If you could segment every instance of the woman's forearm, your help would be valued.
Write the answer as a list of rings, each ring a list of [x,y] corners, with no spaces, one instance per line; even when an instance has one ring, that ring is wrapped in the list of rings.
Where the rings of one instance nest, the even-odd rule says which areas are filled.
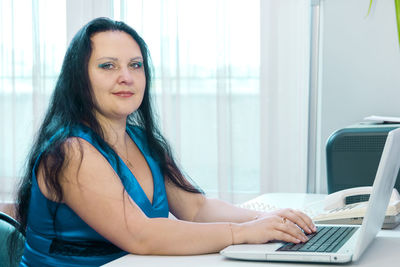
[[[199,209],[197,213],[194,218],[194,222],[233,222],[240,223],[250,221],[255,219],[262,214],[261,212],[245,209],[236,206],[227,202],[217,199],[213,199],[207,198]]]
[[[229,245],[234,244],[251,243],[256,244],[265,243],[272,240],[279,240],[297,243],[302,242],[306,242],[307,238],[304,232],[309,234],[317,230],[309,217],[302,213],[291,209],[283,209],[271,213],[257,214],[257,212],[239,208],[223,202],[214,203],[218,200],[211,200],[197,212],[196,220],[201,222],[193,222],[164,218],[157,218],[151,219],[147,218],[139,225],[133,226],[138,230],[131,233],[134,240],[133,244],[127,251],[138,254],[177,255],[188,255],[214,253],[219,251]],[[243,223],[229,222],[221,222],[225,220],[228,221],[244,221]],[[255,219],[256,215],[261,215],[259,219]],[[219,222],[203,222],[205,221],[221,221]]]
[[[135,243],[130,253],[138,254],[177,255],[188,255],[214,253],[233,243],[233,230],[238,237],[238,225],[233,225],[229,223],[197,223],[178,220],[165,218],[155,218],[147,220],[146,227],[136,234]]]

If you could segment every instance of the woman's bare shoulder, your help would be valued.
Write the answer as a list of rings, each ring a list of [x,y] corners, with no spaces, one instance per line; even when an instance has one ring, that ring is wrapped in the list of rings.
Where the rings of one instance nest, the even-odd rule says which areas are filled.
[[[49,188],[49,181],[46,182],[46,179],[56,180],[62,186],[66,183],[71,183],[75,184],[85,182],[81,178],[78,182],[79,173],[82,171],[86,172],[89,166],[97,166],[100,168],[91,168],[94,177],[96,177],[96,173],[101,172],[102,169],[110,169],[107,162],[98,150],[89,142],[79,137],[69,137],[62,143],[61,148],[63,155],[58,154],[56,159],[56,155],[50,155],[40,161],[37,172],[37,182],[42,193],[49,199],[55,201],[56,199],[55,195],[51,188]],[[60,161],[63,160],[63,161],[57,178],[51,177],[46,177],[46,175],[51,175],[51,169],[56,167],[56,161]]]

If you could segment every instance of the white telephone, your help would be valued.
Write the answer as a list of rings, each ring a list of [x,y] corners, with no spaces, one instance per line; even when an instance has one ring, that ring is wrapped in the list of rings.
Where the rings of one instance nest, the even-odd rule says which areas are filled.
[[[324,202],[324,212],[313,217],[314,222],[321,224],[361,224],[368,204],[368,200],[372,190],[372,186],[367,186],[365,187],[360,187],[348,189],[336,192],[327,196]],[[384,221],[383,228],[387,228],[390,229],[396,227],[400,222],[400,196],[397,190],[393,189],[389,204],[386,212],[386,216]]]

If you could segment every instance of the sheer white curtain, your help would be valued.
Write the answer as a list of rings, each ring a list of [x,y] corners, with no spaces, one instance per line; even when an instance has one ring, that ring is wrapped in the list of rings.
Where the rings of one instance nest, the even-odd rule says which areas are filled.
[[[261,69],[260,82],[261,140],[260,145],[262,162],[261,167],[261,192],[306,192],[307,184],[308,117],[309,107],[309,75],[310,53],[310,0],[270,0],[261,2]]]
[[[259,100],[259,50],[260,39],[259,0],[239,1],[210,0],[202,1],[182,1],[178,0],[158,1],[140,1],[114,1],[114,17],[125,21],[138,31],[148,44],[155,68],[155,96],[157,100],[163,132],[170,141],[185,172],[209,195],[236,202],[244,196],[259,194],[260,162],[260,136],[259,123],[260,119]]]
[[[65,27],[65,0],[51,1],[53,0],[14,1],[0,0],[0,142],[0,202],[10,201],[16,179],[21,175],[29,147],[32,141],[32,137],[38,126],[48,103],[48,98],[54,86],[55,80],[58,74],[65,49],[66,40]]]
[[[210,195],[234,202],[240,202],[264,192],[279,191],[305,192],[307,168],[308,70],[309,58],[309,1],[287,0],[240,0],[196,1],[180,0],[148,1],[138,0],[134,1],[114,0],[114,18],[123,20],[136,29],[148,43],[155,67],[156,92],[163,131],[171,142],[184,170]]]
[[[62,0],[6,1],[0,0],[1,19],[0,32],[1,39],[0,96],[0,198],[5,199],[12,190],[12,182],[18,177],[33,135],[45,109],[64,55],[67,41],[83,23],[97,16],[112,14],[113,18],[125,21],[140,33],[148,44],[155,68],[154,90],[163,131],[172,144],[178,159],[185,172],[210,195],[237,203],[265,192],[278,191],[304,192],[306,187],[306,171],[308,91],[309,0],[207,0],[203,1],[187,0],[106,0],[96,1]]]

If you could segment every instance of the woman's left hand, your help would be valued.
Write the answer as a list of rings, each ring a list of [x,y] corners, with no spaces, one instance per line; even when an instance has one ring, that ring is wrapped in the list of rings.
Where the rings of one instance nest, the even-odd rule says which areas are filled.
[[[280,209],[275,211],[263,213],[259,216],[257,217],[262,218],[266,216],[275,215],[281,216],[283,220],[289,220],[298,226],[302,229],[303,229],[306,234],[310,234],[314,232],[316,232],[317,229],[315,225],[310,217],[304,213],[298,210],[287,208],[283,209]]]

